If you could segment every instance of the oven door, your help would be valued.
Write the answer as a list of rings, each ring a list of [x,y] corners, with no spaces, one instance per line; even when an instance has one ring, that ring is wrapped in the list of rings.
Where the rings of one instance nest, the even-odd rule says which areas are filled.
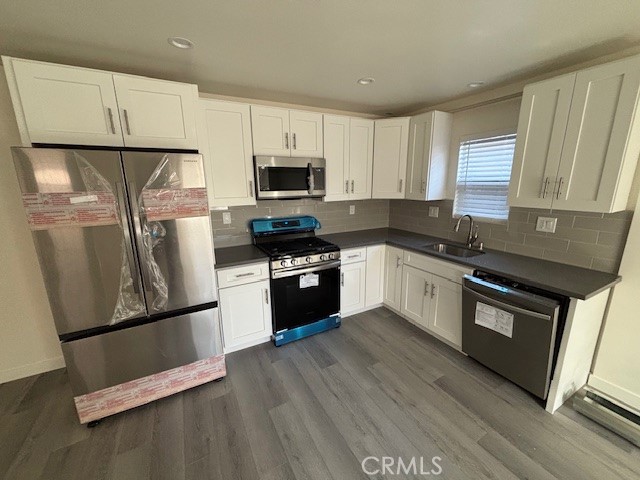
[[[313,323],[339,313],[340,307],[340,260],[319,266],[298,269],[286,271],[272,271],[271,288],[274,330],[275,333]]]
[[[304,158],[270,157],[257,156],[255,162],[255,174],[257,185],[257,199],[313,197],[322,197],[326,194],[325,179],[325,160],[317,158]]]

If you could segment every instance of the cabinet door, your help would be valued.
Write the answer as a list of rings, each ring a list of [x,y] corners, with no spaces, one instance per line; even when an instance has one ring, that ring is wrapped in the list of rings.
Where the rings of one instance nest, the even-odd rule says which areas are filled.
[[[372,194],[373,198],[395,199],[404,197],[407,158],[409,123],[409,117],[375,120],[373,185]]]
[[[323,157],[323,115],[320,113],[290,110],[289,114],[290,124],[290,144],[292,157],[314,157],[319,158]]]
[[[222,323],[225,352],[227,353],[241,348],[254,342],[266,339],[272,334],[269,280],[262,281],[234,287],[219,289],[219,300]]]
[[[166,148],[177,149],[197,149],[196,115],[197,88],[193,85],[124,75],[113,75],[124,138],[125,146],[132,147]]]
[[[402,282],[402,274],[403,252],[402,250],[394,247],[386,246],[385,251],[384,278],[384,304],[393,310],[400,311],[401,292]]]
[[[625,208],[638,155],[638,126],[637,113],[640,88],[640,56],[630,58],[578,72],[557,181],[553,206],[557,209],[608,212]],[[617,195],[619,205],[613,206]]]
[[[31,143],[48,143],[109,146],[123,146],[123,139],[120,124],[112,74],[87,69],[35,62],[12,60],[12,65]]]
[[[251,140],[250,107],[245,104],[203,99],[199,99],[197,123],[199,148],[204,158],[208,193],[210,206],[224,206],[255,205],[253,162],[253,153]]]
[[[365,261],[341,266],[341,287],[340,291],[341,299],[341,315],[344,316],[352,312],[364,309],[365,305],[365,279],[366,265]]]
[[[509,192],[509,205],[520,207],[551,208],[555,181],[561,157],[576,75],[570,74],[526,86],[524,90],[520,112]]]
[[[366,259],[365,306],[369,307],[383,303],[384,295],[384,275],[385,253],[385,245],[374,245],[366,248]]]
[[[402,270],[402,288],[401,313],[417,323],[427,328],[429,327],[430,289],[430,284],[432,275],[416,268],[405,265]]]
[[[350,124],[349,117],[328,115],[324,115],[324,150],[326,162],[326,192],[325,201],[339,201],[349,199],[349,165],[350,143]]]
[[[350,199],[371,199],[372,191],[373,159],[374,133],[374,121],[365,119],[351,118],[350,125],[349,165]]]
[[[410,123],[407,172],[407,177],[406,198],[416,200],[425,200],[427,187],[427,174],[433,128],[434,112],[429,112],[411,118]]]
[[[285,109],[251,105],[252,133],[254,155],[279,156],[290,156],[289,119],[289,111]]]
[[[462,290],[460,285],[449,280],[433,274],[431,280],[431,284],[429,290],[430,303],[429,322],[428,328],[438,335],[451,342],[456,346],[461,347],[461,328],[462,320],[461,318]]]

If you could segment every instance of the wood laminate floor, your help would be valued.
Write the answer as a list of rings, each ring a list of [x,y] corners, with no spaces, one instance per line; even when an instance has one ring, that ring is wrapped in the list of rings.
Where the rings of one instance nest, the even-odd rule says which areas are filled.
[[[208,384],[112,417],[91,430],[78,424],[65,369],[0,385],[0,476],[9,479],[268,479],[318,479],[405,478],[412,475],[364,475],[360,462],[368,456],[402,458],[407,465],[413,457],[423,457],[428,471],[432,457],[439,456],[442,473],[438,478],[501,479],[636,479],[640,478],[640,450],[565,406],[553,416],[546,413],[538,402],[524,391],[382,308],[345,319],[341,328],[278,348],[266,344],[227,356],[228,376],[221,382]],[[375,471],[376,460],[370,460],[366,467]]]

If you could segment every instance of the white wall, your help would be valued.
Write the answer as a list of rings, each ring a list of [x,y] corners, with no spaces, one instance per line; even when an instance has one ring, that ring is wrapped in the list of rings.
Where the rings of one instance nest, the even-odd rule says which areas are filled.
[[[447,198],[453,199],[455,191],[458,157],[458,151],[461,140],[470,135],[500,133],[515,133],[517,128],[521,97],[511,99],[492,104],[459,111],[453,114],[450,150],[450,159],[447,186]]]
[[[35,251],[20,198],[20,192],[9,147],[15,145],[21,145],[3,68],[0,68],[0,223],[3,235],[0,244],[0,383],[65,366],[63,360]]]
[[[615,288],[611,299],[594,365],[593,372],[589,380],[589,384],[606,394],[625,403],[640,414],[640,319],[637,298],[640,291],[640,255],[637,251],[637,247],[640,243],[640,215],[635,215],[632,221],[619,273],[623,279]],[[640,202],[637,203],[636,212],[640,211]]]

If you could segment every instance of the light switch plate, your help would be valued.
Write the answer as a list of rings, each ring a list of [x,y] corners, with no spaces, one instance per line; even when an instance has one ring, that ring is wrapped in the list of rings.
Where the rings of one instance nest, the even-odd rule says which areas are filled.
[[[355,213],[355,205],[350,205],[349,208],[349,213],[350,215],[354,215]]]
[[[231,224],[231,213],[229,212],[223,212],[222,216],[223,224]]]
[[[439,215],[439,207],[435,206],[430,206],[429,209],[429,214],[428,212],[429,217],[433,217],[437,218]]]
[[[547,217],[538,217],[536,225],[536,231],[551,233],[555,233],[557,224],[557,218]]]

